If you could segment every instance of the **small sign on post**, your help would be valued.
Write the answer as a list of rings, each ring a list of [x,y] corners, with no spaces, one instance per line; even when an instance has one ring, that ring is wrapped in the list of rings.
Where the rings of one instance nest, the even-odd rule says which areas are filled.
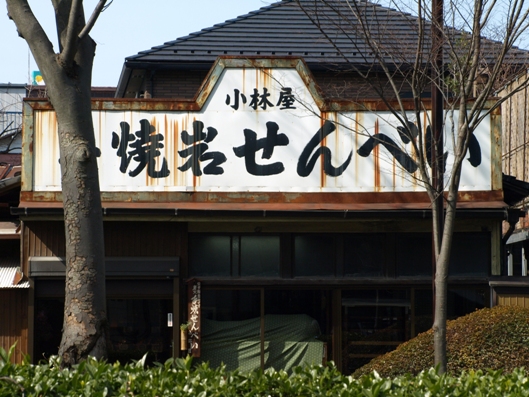
[[[189,281],[188,286],[188,352],[191,356],[196,358],[200,357],[201,339],[201,323],[200,319],[201,315],[201,285],[200,281],[194,279]]]

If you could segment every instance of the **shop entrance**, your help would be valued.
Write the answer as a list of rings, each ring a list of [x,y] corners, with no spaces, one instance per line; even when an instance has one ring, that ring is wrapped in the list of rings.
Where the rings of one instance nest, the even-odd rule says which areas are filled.
[[[124,363],[140,359],[147,353],[146,363],[163,362],[172,356],[172,328],[168,327],[167,318],[168,313],[172,313],[172,300],[168,299],[107,299],[107,315],[109,324],[107,344],[108,354],[108,361],[113,362],[117,361]],[[41,299],[36,302],[35,331],[35,360],[47,359],[52,355],[58,354],[63,319],[64,301],[61,297],[53,299]]]
[[[163,362],[173,356],[173,340],[174,324],[168,323],[168,315],[173,313],[173,280],[152,280],[146,281],[134,279],[126,280],[107,280],[106,286],[107,294],[107,316],[108,324],[107,345],[108,361],[113,362],[127,363],[131,360],[139,360],[147,353],[146,363]],[[64,281],[55,279],[37,280],[35,289],[34,334],[33,359],[36,362],[58,354],[63,324],[64,300]]]
[[[202,332],[201,361],[208,361],[213,367],[223,363],[230,369],[250,370],[260,368],[272,368],[288,370],[297,365],[325,363],[327,355],[327,341],[330,337],[330,292],[323,290],[284,290],[268,288],[256,288],[252,289],[202,289]]]
[[[109,336],[107,341],[108,359],[112,362],[118,361],[124,363],[140,359],[147,353],[147,363],[158,362],[162,363],[172,356],[172,328],[168,326],[168,313],[172,313],[172,300],[166,299],[107,299],[107,312],[109,324]]]

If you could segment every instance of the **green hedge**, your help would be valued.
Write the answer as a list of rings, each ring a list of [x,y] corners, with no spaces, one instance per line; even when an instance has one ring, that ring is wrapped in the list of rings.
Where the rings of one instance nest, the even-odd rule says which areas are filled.
[[[111,396],[138,396],[145,397],[182,396],[213,397],[250,396],[254,397],[349,396],[381,397],[388,396],[518,396],[529,396],[529,376],[525,370],[520,369],[504,375],[500,371],[484,373],[480,371],[465,373],[458,377],[440,376],[432,369],[423,372],[416,376],[405,375],[391,379],[381,377],[375,373],[357,378],[341,375],[333,365],[296,368],[290,375],[283,371],[266,370],[243,373],[237,371],[227,372],[222,368],[213,369],[204,364],[193,368],[191,358],[171,360],[150,368],[144,368],[144,360],[125,365],[88,360],[71,369],[61,369],[57,357],[53,358],[46,364],[32,365],[26,362],[19,365],[10,363],[8,354],[0,348],[0,397],[25,396],[29,397],[82,396],[90,397]]]
[[[512,372],[515,368],[524,367],[529,368],[529,309],[518,307],[498,306],[491,309],[482,309],[460,318],[447,322],[447,344],[448,372],[453,375],[459,374],[463,371],[482,369],[502,370],[506,372]],[[433,331],[430,330],[401,345],[394,351],[376,358],[366,365],[358,369],[353,375],[359,376],[376,371],[383,376],[395,376],[407,373],[416,374],[434,365],[433,348]]]

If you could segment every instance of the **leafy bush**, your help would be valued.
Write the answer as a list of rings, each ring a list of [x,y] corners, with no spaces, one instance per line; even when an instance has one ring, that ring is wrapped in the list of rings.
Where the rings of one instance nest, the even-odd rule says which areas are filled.
[[[0,397],[22,396],[27,397],[89,396],[94,397],[131,397],[135,396],[148,397],[180,396],[213,397],[265,397],[336,396],[351,397],[355,396],[376,397],[419,396],[493,396],[509,397],[529,396],[529,374],[523,369],[514,370],[511,374],[502,374],[500,370],[484,373],[480,371],[464,373],[458,377],[439,375],[432,369],[422,372],[416,376],[404,375],[392,379],[380,377],[377,372],[357,378],[342,375],[332,363],[326,366],[297,367],[290,375],[283,371],[268,370],[243,373],[236,371],[226,372],[223,367],[214,369],[205,364],[193,367],[191,358],[171,360],[150,368],[144,368],[145,359],[128,365],[112,364],[91,359],[80,364],[72,369],[61,369],[59,359],[55,357],[45,364],[31,365],[27,361],[19,365],[10,363],[9,354],[0,348]]]
[[[499,306],[490,309],[482,309],[460,318],[447,322],[447,354],[448,364],[447,369],[450,374],[456,375],[464,371],[483,369],[502,370],[506,372],[510,372],[519,367],[529,367],[529,309],[517,307]],[[358,369],[353,375],[358,376],[376,371],[383,376],[395,376],[407,373],[416,374],[433,366],[434,362],[433,339],[433,330],[418,335],[418,336],[399,346],[396,350],[376,358],[366,365]]]

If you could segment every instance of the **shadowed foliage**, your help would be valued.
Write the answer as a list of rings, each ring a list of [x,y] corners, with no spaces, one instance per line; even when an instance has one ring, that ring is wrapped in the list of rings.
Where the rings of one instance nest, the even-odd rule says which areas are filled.
[[[529,367],[529,308],[498,306],[491,309],[482,309],[460,318],[448,322],[447,329],[447,348],[448,364],[447,371],[451,374],[459,374],[463,371],[486,369],[502,370],[510,372],[519,367]],[[432,367],[434,362],[433,339],[433,330],[418,335],[418,336],[399,346],[396,350],[376,358],[366,365],[358,369],[353,375],[359,376],[376,371],[383,377],[398,376],[406,373],[417,374],[421,371]]]

